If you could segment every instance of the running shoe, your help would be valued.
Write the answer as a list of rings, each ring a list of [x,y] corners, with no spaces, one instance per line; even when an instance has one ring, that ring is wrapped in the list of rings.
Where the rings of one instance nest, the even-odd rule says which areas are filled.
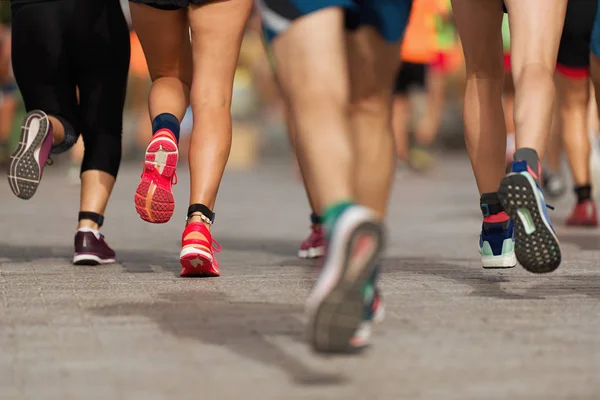
[[[194,222],[187,225],[182,235],[182,249],[180,255],[180,261],[182,268],[180,275],[182,277],[216,277],[220,276],[219,265],[213,253],[221,251],[221,246],[213,239],[209,229],[202,223]],[[203,239],[197,237],[202,235]]]
[[[483,268],[491,269],[500,268],[512,268],[516,266],[517,262],[514,249],[514,229],[512,221],[509,217],[506,221],[494,223],[490,222],[483,222],[482,229],[480,236],[479,245],[482,263]]]
[[[73,259],[73,264],[78,265],[101,265],[113,263],[115,262],[115,253],[108,245],[105,241],[104,236],[97,231],[83,228],[78,230],[75,236],[74,242],[75,252]]]
[[[14,194],[21,199],[30,199],[35,193],[42,178],[44,167],[49,160],[49,158],[53,143],[53,130],[52,125],[46,114],[43,111],[35,110],[28,113],[25,117],[20,133],[20,140],[17,148],[10,158],[8,177],[9,184]]]
[[[567,226],[593,227],[598,227],[597,208],[595,202],[592,200],[585,200],[576,204],[573,210],[567,220]]]
[[[409,155],[409,164],[411,168],[418,172],[423,173],[429,171],[433,166],[435,161],[435,157],[433,152],[429,148],[422,146],[415,146],[410,150]]]
[[[363,320],[350,342],[361,343],[368,343],[372,332],[373,326],[383,322],[385,315],[385,311],[381,293],[377,283],[377,280],[379,267],[375,267],[371,276],[363,288],[364,310]]]
[[[512,172],[505,176],[501,183],[498,194],[506,211],[514,222],[515,226],[515,252],[518,262],[527,270],[534,273],[548,273],[557,269],[561,262],[561,252],[559,242],[550,220],[542,191],[533,176],[525,161],[514,161],[512,167]]]
[[[298,252],[298,257],[302,259],[312,259],[322,257],[324,253],[324,244],[325,240],[323,232],[321,225],[313,224],[311,227],[311,232],[307,239],[301,243],[300,248]]]
[[[315,351],[327,353],[351,353],[359,351],[368,345],[368,336],[359,331],[365,320],[365,297],[363,291],[374,271],[376,262],[383,246],[383,227],[377,220],[374,213],[363,206],[353,205],[344,211],[334,223],[328,242],[323,268],[307,300],[306,308],[309,322],[308,339]]]
[[[178,160],[178,146],[176,138],[171,131],[164,129],[155,133],[145,153],[145,161],[140,183],[137,188],[134,200],[137,212],[143,220],[153,223],[165,223],[169,221],[174,211],[174,198],[171,186],[177,183],[176,168]]]
[[[567,189],[567,183],[564,177],[560,173],[556,173],[545,170],[542,173],[543,179],[543,183],[544,193],[550,198],[556,199],[560,197],[566,193]]]

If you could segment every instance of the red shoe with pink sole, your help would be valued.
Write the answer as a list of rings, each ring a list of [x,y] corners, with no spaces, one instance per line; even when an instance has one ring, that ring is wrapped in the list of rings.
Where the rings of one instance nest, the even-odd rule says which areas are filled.
[[[165,223],[169,221],[174,211],[174,198],[171,186],[177,183],[176,169],[178,160],[178,146],[176,138],[171,131],[164,129],[155,133],[147,148],[146,153],[143,173],[134,198],[136,210],[143,220],[153,223]]]
[[[182,235],[182,249],[180,255],[180,261],[182,268],[180,275],[182,277],[216,277],[220,276],[219,266],[214,254],[220,252],[221,248],[218,242],[213,239],[209,230],[203,223],[197,222],[192,222],[187,225]],[[193,233],[201,235],[205,239],[197,238],[188,238]]]

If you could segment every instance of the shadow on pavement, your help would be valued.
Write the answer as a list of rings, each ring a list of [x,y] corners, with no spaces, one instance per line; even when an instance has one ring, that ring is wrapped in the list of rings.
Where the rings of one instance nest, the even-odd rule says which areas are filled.
[[[552,275],[529,275],[533,278],[544,276],[550,278],[546,281],[534,285],[521,294],[510,292],[502,288],[501,283],[510,283],[513,269],[497,270],[492,269],[488,270],[479,267],[474,260],[460,259],[450,260],[446,259],[441,262],[437,262],[433,259],[413,258],[391,258],[384,260],[384,274],[395,274],[410,273],[420,275],[429,275],[441,277],[471,287],[473,291],[470,296],[494,298],[506,300],[540,300],[551,297],[570,295],[583,295],[600,300],[600,269],[597,277],[571,275],[567,276],[561,275],[551,280]],[[519,275],[518,279],[522,281],[527,278]],[[518,266],[514,268],[522,268]]]
[[[303,308],[295,305],[280,304],[232,302],[225,295],[196,291],[176,294],[163,294],[151,303],[123,303],[91,309],[95,314],[106,317],[125,316],[141,316],[151,319],[165,332],[180,338],[191,339],[213,345],[224,347],[233,352],[256,362],[281,369],[298,385],[338,385],[344,383],[347,379],[339,375],[318,372],[292,356],[268,339],[278,336],[286,336],[297,342],[303,342],[305,329],[299,318]]]
[[[577,246],[581,250],[587,251],[591,251],[600,249],[600,238],[597,234],[591,235],[580,234],[574,233],[570,233],[560,232],[559,239],[561,243],[566,243],[571,244]],[[592,230],[591,233],[595,233]]]
[[[416,258],[388,258],[383,262],[384,273],[390,274],[410,273],[420,275],[427,275],[441,277],[471,287],[473,291],[470,296],[493,298],[508,300],[543,299],[535,294],[523,295],[509,292],[502,288],[501,284],[510,281],[509,270],[485,270],[481,267],[469,266],[465,266],[466,262],[473,264],[473,260],[461,260],[457,259],[451,260],[445,259],[440,262],[434,259]]]

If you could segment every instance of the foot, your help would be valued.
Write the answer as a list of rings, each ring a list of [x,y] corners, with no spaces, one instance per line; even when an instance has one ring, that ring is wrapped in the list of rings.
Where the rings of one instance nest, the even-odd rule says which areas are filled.
[[[313,224],[311,227],[311,232],[307,239],[301,243],[300,248],[298,252],[298,257],[302,259],[310,259],[322,257],[324,253],[324,240],[325,242],[323,231],[321,225]]]
[[[146,151],[144,167],[140,183],[137,188],[135,196],[135,209],[143,220],[153,223],[165,223],[169,221],[174,211],[174,198],[171,186],[177,183],[176,170],[178,159],[178,145],[175,136],[168,130],[162,130],[155,133]]]
[[[593,227],[597,227],[598,225],[597,209],[596,205],[593,200],[586,200],[576,204],[573,210],[567,220],[567,226]]]
[[[483,222],[479,245],[483,269],[484,268],[492,269],[497,268],[512,268],[516,266],[517,262],[514,250],[514,230],[512,221],[509,217],[506,221],[500,222]]]
[[[335,222],[329,239],[323,268],[308,298],[306,306],[309,322],[308,339],[315,351],[330,353],[352,353],[360,350],[368,345],[368,336],[359,332],[365,318],[365,297],[362,291],[371,277],[383,245],[383,227],[377,220],[373,212],[363,206],[353,205],[346,209]]]
[[[556,199],[564,195],[567,190],[567,184],[565,178],[559,173],[555,173],[545,170],[544,169],[543,176],[543,181],[544,193],[550,198]]]
[[[220,276],[219,266],[213,252],[221,252],[220,245],[213,239],[209,230],[203,223],[193,222],[187,225],[182,235],[182,249],[180,255],[180,261],[182,268],[180,275],[182,277],[216,277]]]
[[[364,310],[363,319],[359,327],[350,342],[361,342],[368,343],[372,332],[373,325],[383,322],[385,315],[385,311],[382,296],[377,281],[379,268],[376,267],[363,289],[364,303]]]
[[[52,126],[46,114],[43,111],[35,110],[28,113],[25,117],[20,133],[20,138],[18,146],[14,153],[11,155],[8,174],[8,179],[11,189],[16,196],[23,199],[30,199],[35,193],[40,183],[44,168],[49,158],[53,143],[53,133]]]
[[[410,150],[409,163],[411,168],[418,172],[425,172],[431,169],[435,161],[434,153],[429,149],[425,147],[417,146]]]
[[[515,251],[517,259],[522,266],[527,270],[534,273],[548,273],[557,269],[561,262],[561,252],[559,242],[550,220],[542,191],[533,176],[525,161],[514,161],[512,168],[512,172],[505,176],[502,181],[498,193],[504,208],[515,224]]]
[[[76,232],[74,243],[75,251],[73,259],[73,264],[78,265],[100,265],[114,263],[115,261],[115,253],[104,240],[104,236],[97,231],[89,229],[81,229]]]

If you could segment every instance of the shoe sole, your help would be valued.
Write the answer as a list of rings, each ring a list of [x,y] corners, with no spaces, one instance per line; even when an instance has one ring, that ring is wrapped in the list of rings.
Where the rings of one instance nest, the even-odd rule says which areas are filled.
[[[144,169],[141,181],[136,190],[136,193],[134,198],[136,211],[143,220],[152,223],[165,223],[169,221],[173,214],[174,210],[174,198],[171,187],[167,188],[160,186],[152,179],[152,175],[157,171],[170,183],[175,172],[178,160],[178,148],[176,143],[172,140],[165,137],[155,139],[151,142],[146,151]]]
[[[338,230],[338,237],[334,238],[321,275],[307,301],[307,310],[309,317],[308,339],[312,347],[316,352],[327,353],[355,353],[364,349],[367,345],[366,341],[353,341],[358,330],[362,325],[364,317],[364,300],[362,289],[372,275],[377,260],[383,246],[383,230],[381,225],[373,220],[358,217],[353,221],[349,221],[346,227]],[[331,249],[335,249],[336,243],[343,248],[333,253]]]
[[[105,259],[95,255],[89,254],[75,254],[72,263],[75,265],[83,266],[83,265],[87,266],[91,266],[104,265],[115,263],[117,261],[114,259]]]
[[[11,189],[16,196],[22,199],[30,199],[36,192],[41,180],[41,167],[39,163],[39,155],[41,146],[48,133],[49,125],[49,120],[46,114],[40,111],[32,111],[26,115],[20,133],[20,140],[17,148],[10,158],[8,177],[8,181]],[[36,126],[32,126],[35,120],[40,123]]]
[[[317,247],[312,247],[306,250],[299,250],[298,253],[298,258],[303,259],[314,259],[318,258],[323,257],[324,253],[324,246],[321,246]]]
[[[539,197],[534,181],[519,173],[511,173],[502,180],[498,193],[505,210],[512,219],[515,227],[515,255],[520,264],[528,271],[534,273],[550,273],[557,269],[561,262],[561,252],[558,240],[549,223],[545,218],[540,207],[546,207]]]
[[[485,269],[509,269],[514,268],[517,264],[517,259],[514,253],[513,254],[506,256],[482,257],[482,267]]]
[[[183,249],[180,258],[180,263],[182,268],[180,273],[180,277],[220,277],[220,272],[213,265],[213,258],[209,253],[202,251],[194,250],[186,252],[186,249]]]

